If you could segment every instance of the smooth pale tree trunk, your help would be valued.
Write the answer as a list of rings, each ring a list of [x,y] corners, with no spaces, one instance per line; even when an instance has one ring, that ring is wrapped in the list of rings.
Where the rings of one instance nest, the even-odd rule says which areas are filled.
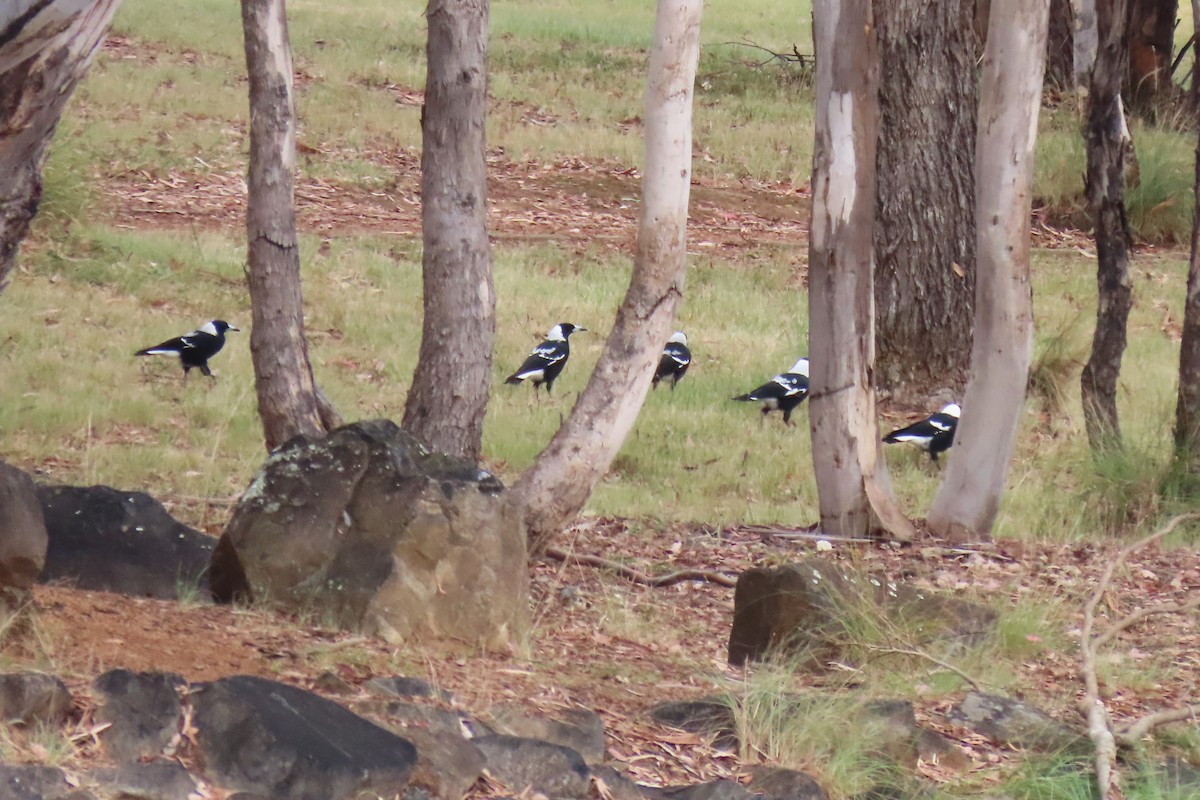
[[[809,274],[810,428],[822,532],[857,537],[884,529],[897,538],[911,539],[912,527],[895,503],[881,448],[873,381],[874,341],[873,245],[876,149],[879,121],[877,59],[870,0],[816,0],[813,11],[817,71],[813,195]]]
[[[1132,304],[1132,282],[1129,272],[1130,231],[1124,201],[1124,176],[1132,145],[1124,118],[1121,95],[1128,70],[1128,0],[1108,0],[1098,6],[1099,47],[1091,75],[1085,136],[1087,152],[1086,195],[1093,218],[1097,251],[1097,314],[1091,353],[1081,375],[1081,393],[1088,439],[1094,452],[1121,444],[1116,394],[1127,337],[1127,323]]]
[[[975,66],[978,52],[974,27],[975,0],[890,0],[874,4],[880,71],[880,129],[877,146],[876,217],[874,226],[877,377],[881,390],[903,403],[926,405],[931,397],[959,396],[967,378],[973,318],[975,262],[974,211],[974,147],[978,88]]]
[[[435,451],[477,460],[480,456],[495,337],[495,299],[486,218],[485,116],[486,112],[488,0],[430,0],[427,10],[427,77],[422,123],[423,142],[421,172],[424,308],[423,331],[419,357],[406,405],[402,426]]]
[[[322,436],[325,432],[304,333],[300,267],[294,208],[295,124],[292,84],[293,76],[284,0],[242,0],[243,30],[249,82],[250,128],[249,185],[247,216],[248,250],[247,280],[252,304],[253,325],[250,339],[259,409],[267,448],[271,450],[297,435]]]
[[[972,350],[971,371],[951,458],[927,520],[933,533],[955,541],[988,540],[996,520],[1018,428],[1031,360],[1033,327],[1029,251],[1033,155],[1042,89],[1049,5],[1043,0],[1014,0],[1010,3],[993,5],[983,63],[977,156],[977,192],[978,270],[975,337]]]
[[[1084,87],[1088,85],[1099,44],[1096,8],[1096,0],[1073,0],[1075,19],[1073,54],[1073,65],[1076,87]]]
[[[537,555],[579,512],[615,457],[642,407],[683,291],[686,262],[686,227],[690,189],[692,145],[691,111],[698,58],[702,0],[659,0],[650,56],[644,116],[646,141],[637,250],[631,281],[599,361],[570,415],[540,456],[513,487],[514,498],[521,508],[528,529],[531,555]]]
[[[0,293],[6,288],[20,246],[37,211],[42,195],[42,168],[60,116],[80,79],[85,75],[118,7],[119,0],[10,0],[0,4]]]
[[[1198,138],[1195,159],[1194,184],[1195,206],[1179,368],[1179,384],[1174,435],[1178,456],[1193,470],[1200,468],[1200,138]],[[1200,0],[1191,0],[1195,30],[1200,40]],[[1193,92],[1200,95],[1200,85],[1193,83]]]

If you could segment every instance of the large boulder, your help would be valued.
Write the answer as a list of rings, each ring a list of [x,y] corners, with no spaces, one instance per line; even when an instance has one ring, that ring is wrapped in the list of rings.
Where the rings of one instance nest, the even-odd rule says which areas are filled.
[[[390,421],[380,420],[345,425],[320,440],[296,437],[272,453],[242,497],[213,557],[212,580],[217,599],[262,598],[299,613],[317,607],[336,625],[375,634],[397,645],[418,634],[453,638],[494,648],[504,647],[527,626],[527,574],[524,529],[499,480],[470,462],[429,453],[421,444]]]
[[[33,481],[25,472],[0,461],[0,600],[8,594],[25,592],[33,586],[44,566],[48,544],[47,531]]]
[[[45,563],[40,578],[41,582],[67,581],[82,589],[108,591],[131,596],[176,599],[198,592],[207,595],[206,573],[215,543],[214,539],[175,520],[157,500],[142,492],[121,491],[110,487],[38,486],[37,490],[49,540]]]

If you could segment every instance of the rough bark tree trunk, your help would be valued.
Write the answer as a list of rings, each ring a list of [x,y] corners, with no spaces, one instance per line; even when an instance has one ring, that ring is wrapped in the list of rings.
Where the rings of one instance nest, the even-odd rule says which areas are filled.
[[[881,449],[873,381],[875,352],[872,233],[876,203],[876,145],[879,138],[879,68],[870,0],[816,0],[813,11],[817,71],[813,195],[809,274],[810,428],[822,532],[856,538],[883,529],[900,539],[912,538],[912,526],[896,505]]]
[[[994,4],[983,62],[977,155],[976,209],[978,237],[978,271],[975,339],[972,347],[971,370],[953,453],[927,520],[935,534],[957,541],[990,538],[1000,504],[1021,413],[1031,357],[1033,327],[1029,251],[1033,155],[1042,90],[1048,16],[1046,0],[1015,0],[1007,4]]]
[[[259,408],[267,449],[273,449],[296,435],[320,436],[325,432],[304,333],[299,251],[296,233],[294,195],[295,143],[295,120],[292,86],[293,76],[284,0],[242,0],[243,30],[249,82],[250,128],[249,186],[247,214],[248,250],[247,282],[251,298],[253,324],[250,338]]]
[[[1128,0],[1109,0],[1098,5],[1099,47],[1091,75],[1086,126],[1087,166],[1086,196],[1093,216],[1097,249],[1097,315],[1090,357],[1081,374],[1081,390],[1087,435],[1094,452],[1121,443],[1116,395],[1126,338],[1127,322],[1132,304],[1132,282],[1128,270],[1131,239],[1124,201],[1124,176],[1128,157],[1132,148],[1123,112],[1121,94],[1127,71],[1128,43]]]
[[[422,122],[423,143],[421,172],[424,308],[423,332],[418,362],[405,408],[403,427],[433,450],[477,460],[481,454],[483,426],[489,392],[495,329],[495,299],[487,227],[485,137],[488,0],[430,0],[427,10],[427,80]]]
[[[7,286],[20,244],[38,210],[42,192],[41,171],[59,119],[79,80],[83,77],[109,28],[120,0],[17,0],[0,5],[0,294]]]
[[[1195,158],[1194,184],[1195,206],[1182,336],[1179,372],[1179,384],[1174,435],[1177,454],[1192,470],[1200,469],[1200,137],[1198,137]],[[1200,40],[1200,0],[1192,0],[1194,29]],[[1193,83],[1194,100],[1200,101],[1200,85]]]
[[[1130,0],[1128,65],[1130,106],[1131,111],[1139,116],[1154,119],[1156,107],[1163,95],[1169,97],[1173,89],[1169,71],[1173,56],[1174,32],[1178,11],[1178,0]],[[1108,4],[1107,0],[1097,0],[1098,12]]]
[[[1050,0],[1050,12],[1048,36],[1048,46],[1045,80],[1046,86],[1060,90],[1066,90],[1074,88],[1074,40],[1075,14],[1071,0]]]
[[[692,155],[691,112],[698,57],[702,0],[659,0],[649,65],[645,107],[645,152],[637,251],[631,281],[598,364],[568,418],[539,457],[513,487],[514,500],[520,505],[529,535],[531,556],[536,556],[581,509],[598,481],[603,477],[635,421],[647,394],[682,293],[686,262],[686,231]]]
[[[877,153],[875,249],[875,280],[877,372],[881,388],[902,402],[924,406],[932,396],[957,395],[965,384],[970,350],[975,272],[973,147],[975,139],[977,96],[976,58],[978,50],[974,28],[975,0],[893,0],[875,5],[880,60],[880,130]]]

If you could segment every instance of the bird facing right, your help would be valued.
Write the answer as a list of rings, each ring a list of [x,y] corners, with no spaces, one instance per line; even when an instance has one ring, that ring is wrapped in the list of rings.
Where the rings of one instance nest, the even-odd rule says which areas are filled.
[[[660,381],[666,380],[670,382],[672,391],[687,372],[691,362],[691,353],[688,347],[686,334],[682,331],[677,331],[671,335],[665,347],[652,380],[652,388],[656,388]]]
[[[777,375],[768,382],[745,394],[731,398],[736,401],[757,401],[762,403],[762,413],[764,417],[774,409],[782,412],[785,425],[790,425],[790,417],[793,410],[801,404],[808,394],[809,388],[809,360],[801,357],[788,372]]]
[[[540,385],[545,384],[548,395],[553,384],[566,365],[570,352],[568,340],[571,334],[588,330],[564,321],[550,329],[545,340],[534,348],[518,370],[508,377],[504,383],[515,385],[527,380],[533,384],[535,393]]]
[[[928,452],[933,462],[937,463],[939,454],[946,451],[952,446],[957,425],[961,412],[960,406],[956,403],[950,403],[928,417],[913,424],[893,431],[885,436],[882,441],[886,443],[897,443],[901,442],[913,444]]]
[[[214,378],[207,361],[214,356],[224,347],[226,331],[238,331],[238,328],[223,320],[213,320],[204,324],[198,329],[136,352],[135,356],[161,355],[178,356],[183,369],[185,382],[190,369],[197,368],[206,376]]]

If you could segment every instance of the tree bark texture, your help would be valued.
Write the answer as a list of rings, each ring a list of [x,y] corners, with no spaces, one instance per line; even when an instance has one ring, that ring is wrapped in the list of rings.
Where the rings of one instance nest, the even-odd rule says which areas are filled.
[[[487,69],[488,0],[430,0],[427,10],[427,80],[422,122],[423,145],[421,170],[424,306],[423,332],[418,362],[406,404],[403,427],[433,450],[477,460],[481,453],[484,418],[489,394],[495,327],[495,297],[487,229],[485,128]]]
[[[248,253],[247,280],[252,303],[253,324],[250,338],[259,410],[267,448],[271,450],[297,435],[320,436],[324,433],[304,332],[299,251],[296,232],[294,194],[295,148],[295,119],[292,82],[293,74],[284,0],[242,0],[243,29],[249,81],[250,128],[249,185],[247,213]]]
[[[120,0],[14,0],[0,5],[0,294],[6,289],[19,247],[38,209],[42,194],[42,168],[59,119],[77,84],[85,74],[110,26]]]
[[[972,350],[971,370],[952,456],[928,517],[928,526],[936,534],[956,541],[989,540],[999,509],[1025,395],[1032,350],[1033,329],[1029,250],[1033,155],[1042,90],[1048,16],[1046,0],[1014,0],[1010,4],[994,4],[984,56],[979,115],[976,198],[978,270],[975,337]]]
[[[1093,451],[1121,444],[1116,394],[1123,353],[1126,346],[1127,321],[1132,304],[1132,283],[1129,273],[1131,238],[1124,202],[1124,173],[1132,147],[1124,117],[1121,95],[1127,71],[1128,41],[1128,0],[1109,0],[1098,5],[1099,47],[1091,75],[1085,136],[1087,155],[1086,195],[1093,218],[1097,248],[1097,316],[1090,356],[1081,374],[1081,392],[1088,439]]]
[[[1200,468],[1200,137],[1198,137],[1195,157],[1194,190],[1197,211],[1194,215],[1181,347],[1176,417],[1174,436],[1178,455],[1193,469]],[[1200,38],[1200,0],[1192,0],[1194,29]],[[1200,89],[1194,85],[1193,92],[1200,93]]]
[[[809,274],[810,428],[822,532],[856,538],[883,529],[900,539],[912,538],[912,527],[896,505],[881,449],[873,379],[874,355],[873,230],[876,201],[875,183],[876,145],[879,138],[878,63],[870,0],[816,0],[813,13],[817,71],[813,195]]]
[[[1075,85],[1081,87],[1087,86],[1098,48],[1098,33],[1096,8],[1097,0],[1071,0],[1075,10],[1074,35],[1074,65]]]
[[[645,106],[645,151],[637,250],[631,281],[599,361],[569,417],[537,459],[513,487],[514,499],[520,504],[529,534],[531,556],[536,556],[578,513],[615,457],[637,417],[647,393],[683,291],[686,262],[686,227],[690,189],[692,144],[691,111],[698,58],[702,0],[659,0],[650,56]]]
[[[1050,10],[1045,81],[1047,87],[1059,90],[1068,90],[1074,88],[1074,37],[1075,15],[1071,0],[1050,0]]]
[[[879,99],[881,119],[876,164],[875,282],[877,370],[880,387],[896,399],[923,406],[932,395],[958,394],[965,383],[970,353],[975,272],[973,147],[975,139],[977,94],[974,0],[891,0],[875,4],[881,80]]]
[[[1178,11],[1178,0],[1128,0],[1130,14],[1128,59],[1130,108],[1136,115],[1154,118],[1158,101],[1164,96],[1170,97],[1173,87],[1169,72],[1173,56],[1174,32]],[[1103,13],[1110,0],[1096,0],[1098,14]],[[1105,35],[1100,31],[1101,39]]]

